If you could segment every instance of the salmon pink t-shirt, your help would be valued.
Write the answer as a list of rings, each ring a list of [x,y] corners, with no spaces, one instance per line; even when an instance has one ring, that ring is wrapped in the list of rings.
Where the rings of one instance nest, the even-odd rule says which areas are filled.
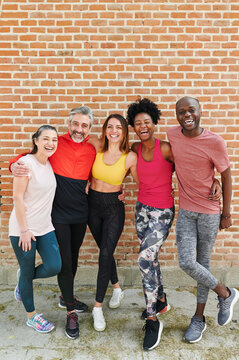
[[[222,137],[207,130],[203,129],[202,133],[196,137],[190,138],[183,134],[181,126],[177,126],[169,129],[167,133],[169,141],[171,145],[175,163],[175,168],[178,180],[179,188],[179,207],[185,210],[209,214],[216,214],[220,212],[220,201],[213,201],[208,199],[213,181],[214,177],[214,169],[221,173],[227,169],[230,165],[225,143]]]

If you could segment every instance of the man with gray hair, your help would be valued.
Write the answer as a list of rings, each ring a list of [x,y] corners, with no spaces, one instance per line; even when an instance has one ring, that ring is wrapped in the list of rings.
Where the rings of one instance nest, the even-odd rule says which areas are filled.
[[[69,117],[68,133],[58,137],[58,147],[56,151],[49,159],[56,177],[57,185],[52,212],[52,220],[55,230],[60,250],[62,261],[62,267],[61,271],[58,275],[58,282],[61,292],[59,306],[67,309],[67,315],[65,329],[66,335],[72,339],[76,339],[79,335],[79,328],[77,312],[83,312],[88,309],[87,305],[74,298],[74,278],[77,270],[79,250],[83,240],[86,230],[88,215],[88,205],[87,196],[85,190],[87,183],[95,157],[95,148],[88,142],[90,129],[93,123],[93,114],[90,108],[86,106],[82,106],[71,110]],[[27,176],[29,169],[20,162],[14,163],[20,158],[18,157],[9,162],[14,176]]]

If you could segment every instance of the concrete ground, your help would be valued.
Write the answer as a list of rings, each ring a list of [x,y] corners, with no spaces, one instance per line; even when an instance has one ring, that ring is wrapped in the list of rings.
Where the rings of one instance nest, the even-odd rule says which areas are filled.
[[[170,288],[166,289],[169,302],[172,308],[167,314],[159,316],[164,325],[160,345],[149,353],[142,350],[143,333],[142,329],[144,322],[139,318],[144,306],[144,297],[140,288],[125,288],[125,297],[119,309],[109,309],[108,303],[112,289],[108,290],[104,305],[104,312],[107,324],[106,330],[100,333],[93,330],[91,311],[94,301],[94,288],[84,287],[76,287],[76,294],[79,299],[89,305],[89,312],[79,315],[80,329],[80,337],[76,340],[70,340],[65,336],[64,327],[65,311],[58,307],[58,298],[59,292],[57,286],[35,285],[35,304],[38,312],[43,312],[44,316],[55,324],[56,328],[50,334],[40,334],[25,325],[26,317],[22,304],[16,302],[13,294],[14,286],[6,285],[0,285],[0,359],[11,360],[88,360],[108,359],[119,360],[155,359],[160,360],[239,360],[239,303],[236,304],[232,322],[223,328],[216,323],[217,310],[217,300],[214,293],[210,292],[209,299],[206,309],[207,328],[201,341],[195,344],[188,344],[182,339],[194,310],[195,304],[195,288]]]

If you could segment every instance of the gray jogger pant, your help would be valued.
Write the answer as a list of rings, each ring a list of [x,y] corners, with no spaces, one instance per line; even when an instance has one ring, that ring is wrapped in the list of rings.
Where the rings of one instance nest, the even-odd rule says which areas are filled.
[[[208,295],[209,289],[215,289],[218,284],[218,280],[210,273],[210,262],[211,252],[218,232],[220,221],[220,214],[205,214],[179,209],[176,227],[176,237],[178,253],[178,259],[180,268],[186,272],[190,276],[197,281],[197,303],[206,303]]]

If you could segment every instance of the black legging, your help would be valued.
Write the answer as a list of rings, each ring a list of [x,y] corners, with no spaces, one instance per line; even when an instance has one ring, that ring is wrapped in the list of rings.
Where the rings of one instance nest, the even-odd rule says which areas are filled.
[[[118,279],[115,261],[113,255],[124,226],[125,216],[124,204],[117,198],[120,193],[121,192],[107,193],[98,192],[90,189],[88,198],[89,208],[89,215],[88,224],[92,234],[100,250],[99,259],[99,267],[97,281],[96,301],[102,303],[108,286],[109,280],[114,284],[118,282]]]
[[[79,250],[82,244],[86,230],[86,223],[70,224],[60,224],[54,223],[55,230],[57,239],[59,246],[62,262],[62,267],[61,271],[58,275],[58,282],[62,295],[67,307],[67,311],[71,311],[74,310],[74,278],[77,270]]]

